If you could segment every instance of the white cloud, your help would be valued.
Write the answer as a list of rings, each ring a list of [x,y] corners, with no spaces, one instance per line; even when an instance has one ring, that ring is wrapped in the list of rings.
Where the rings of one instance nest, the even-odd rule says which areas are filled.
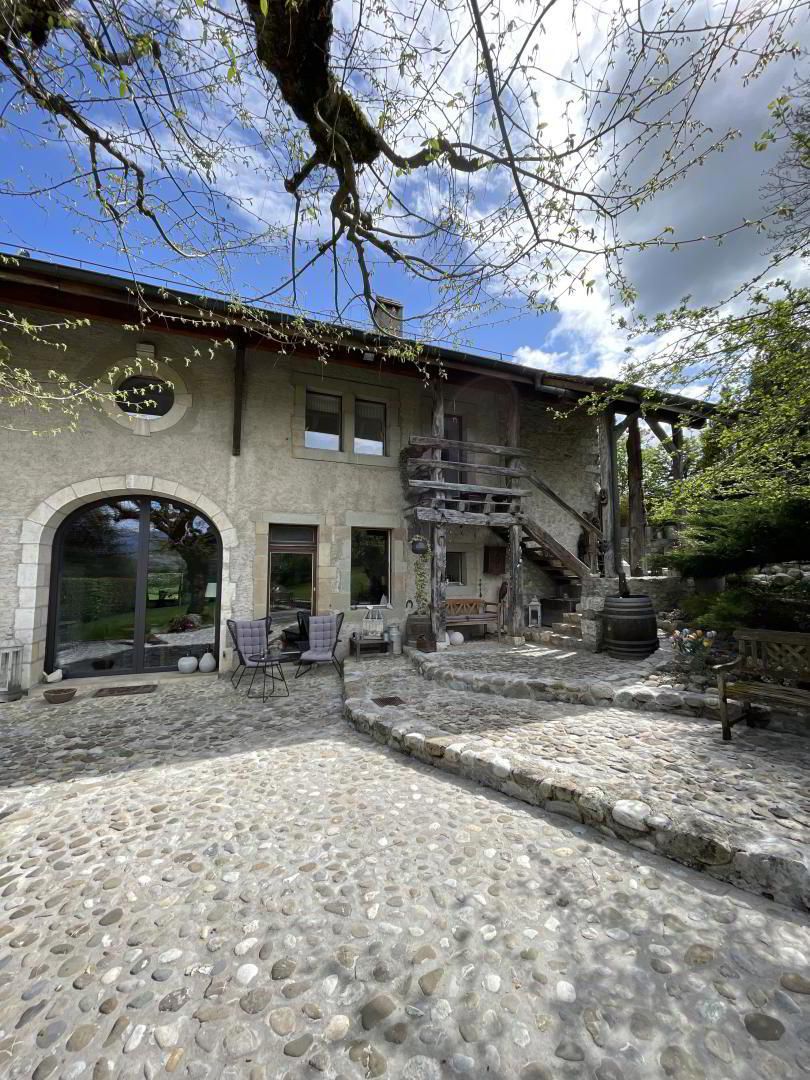
[[[570,371],[570,360],[567,352],[554,352],[535,347],[523,345],[515,351],[514,359],[523,366],[549,371],[555,371],[559,372]]]

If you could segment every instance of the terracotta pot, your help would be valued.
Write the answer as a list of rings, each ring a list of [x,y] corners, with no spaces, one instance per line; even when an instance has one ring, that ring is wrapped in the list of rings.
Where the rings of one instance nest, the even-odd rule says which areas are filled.
[[[64,703],[71,700],[76,694],[76,687],[61,687],[44,691],[44,697],[50,703],[55,704]]]

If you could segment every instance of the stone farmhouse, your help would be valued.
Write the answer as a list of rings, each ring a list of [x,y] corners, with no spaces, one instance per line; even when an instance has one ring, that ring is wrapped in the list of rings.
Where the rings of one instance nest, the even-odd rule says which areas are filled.
[[[12,331],[5,339],[17,361],[44,379],[55,363],[86,385],[118,366],[120,399],[85,413],[78,431],[44,439],[3,426],[0,504],[0,628],[24,644],[25,685],[60,667],[66,677],[176,669],[178,655],[210,646],[222,670],[231,667],[226,619],[271,615],[276,625],[288,625],[299,611],[345,611],[344,637],[360,624],[370,604],[384,604],[386,622],[403,622],[429,591],[433,634],[441,638],[450,619],[486,611],[484,622],[465,624],[471,634],[500,622],[509,637],[524,635],[529,600],[540,598],[548,632],[568,632],[586,647],[599,648],[599,609],[620,570],[616,435],[629,429],[631,591],[644,592],[667,579],[641,579],[644,528],[638,424],[649,423],[681,469],[683,429],[704,424],[709,407],[674,395],[641,412],[644,391],[597,379],[540,371],[484,356],[430,346],[415,363],[383,356],[399,334],[394,305],[385,308],[392,337],[299,322],[274,312],[236,311],[223,302],[75,268],[22,258],[0,265],[0,306],[44,329],[33,337]],[[601,412],[589,412],[580,401],[594,390],[608,394]],[[419,585],[418,539],[428,543],[427,580]],[[311,342],[316,333],[331,342],[326,363]],[[67,349],[56,356],[48,342],[62,341]],[[66,319],[89,322],[64,329]]]

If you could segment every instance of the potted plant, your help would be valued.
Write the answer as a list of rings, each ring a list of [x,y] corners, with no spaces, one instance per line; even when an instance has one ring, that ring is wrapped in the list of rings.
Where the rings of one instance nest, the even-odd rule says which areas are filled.
[[[414,566],[414,586],[415,598],[407,602],[406,606],[413,609],[406,619],[405,638],[407,642],[414,643],[429,636],[431,631],[430,608],[430,587],[429,580],[431,561],[430,554],[425,544],[425,550],[418,554]]]

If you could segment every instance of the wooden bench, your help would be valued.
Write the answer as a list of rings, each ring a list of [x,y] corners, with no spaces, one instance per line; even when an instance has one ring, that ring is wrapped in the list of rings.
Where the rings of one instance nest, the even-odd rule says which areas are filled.
[[[446,625],[448,629],[452,627],[481,625],[485,627],[489,624],[495,622],[499,639],[501,631],[501,604],[496,601],[487,601],[481,598],[453,598],[447,600]]]
[[[766,704],[781,705],[810,713],[810,634],[740,628],[733,631],[740,651],[737,659],[729,663],[715,666],[718,687],[720,716],[724,741],[731,740],[731,726],[738,721],[729,720],[727,703],[729,699],[748,702],[761,701]],[[806,688],[799,686],[786,686],[754,680],[754,676],[766,676],[808,684]]]

